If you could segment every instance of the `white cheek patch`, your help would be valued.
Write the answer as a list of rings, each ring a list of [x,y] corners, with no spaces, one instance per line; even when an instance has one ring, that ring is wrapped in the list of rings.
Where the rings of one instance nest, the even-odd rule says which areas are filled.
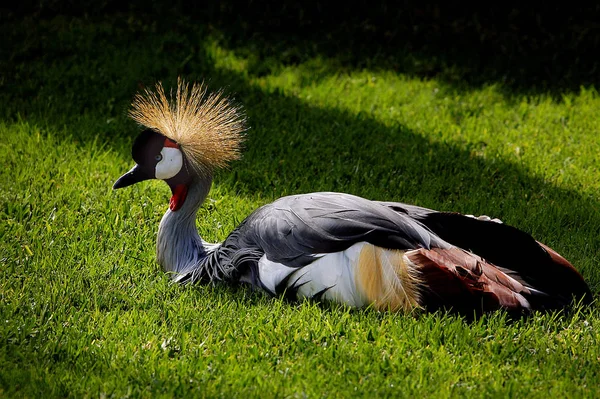
[[[179,149],[170,147],[164,147],[161,151],[162,160],[158,162],[155,168],[155,178],[165,180],[174,177],[181,169],[183,165],[183,157],[181,152]]]

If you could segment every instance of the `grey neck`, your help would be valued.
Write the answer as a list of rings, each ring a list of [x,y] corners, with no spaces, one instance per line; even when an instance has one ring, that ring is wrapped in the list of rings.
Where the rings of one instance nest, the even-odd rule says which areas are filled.
[[[206,244],[198,234],[196,223],[196,215],[199,208],[206,198],[210,189],[212,178],[206,178],[202,180],[195,180],[189,185],[187,196],[181,208],[176,211],[167,210],[160,222],[157,239],[157,260],[166,272],[173,273],[172,278],[176,280],[185,275],[203,268],[207,258],[220,244]]]

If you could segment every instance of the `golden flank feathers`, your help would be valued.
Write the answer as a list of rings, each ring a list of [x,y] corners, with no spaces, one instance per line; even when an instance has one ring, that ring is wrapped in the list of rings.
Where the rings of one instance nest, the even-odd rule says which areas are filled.
[[[246,130],[245,117],[240,108],[232,104],[222,91],[208,93],[206,86],[202,83],[194,83],[191,87],[184,81],[179,78],[175,97],[172,91],[168,100],[161,83],[157,83],[155,92],[147,89],[142,93],[138,93],[134,99],[129,114],[137,123],[162,134],[178,143],[186,158],[197,173],[202,176],[211,175],[214,169],[226,167],[231,161],[239,158],[241,144],[243,140],[242,133]]]

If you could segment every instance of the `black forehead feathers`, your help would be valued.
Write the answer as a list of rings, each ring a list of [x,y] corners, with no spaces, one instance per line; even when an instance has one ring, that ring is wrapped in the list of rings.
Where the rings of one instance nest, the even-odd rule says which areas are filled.
[[[164,145],[165,140],[165,136],[152,130],[148,129],[140,133],[135,140],[132,149],[132,157],[136,163],[143,164],[153,159],[156,154],[160,153]]]

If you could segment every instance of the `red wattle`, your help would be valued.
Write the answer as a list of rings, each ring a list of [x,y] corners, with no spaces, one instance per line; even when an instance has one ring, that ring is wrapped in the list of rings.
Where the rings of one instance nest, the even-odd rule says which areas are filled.
[[[172,211],[176,211],[180,209],[183,204],[185,200],[187,195],[188,189],[187,185],[181,184],[175,187],[172,191],[172,196],[170,200],[169,206]]]

